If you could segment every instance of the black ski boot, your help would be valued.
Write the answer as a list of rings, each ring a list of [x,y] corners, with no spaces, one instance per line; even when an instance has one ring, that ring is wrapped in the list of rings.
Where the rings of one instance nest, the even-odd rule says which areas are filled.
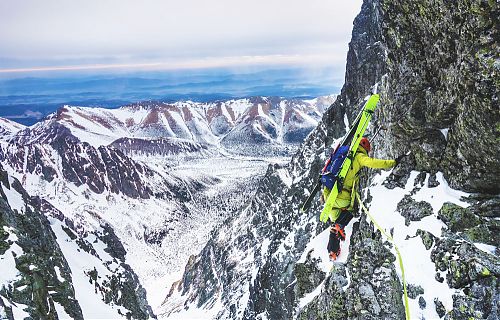
[[[327,248],[331,261],[335,261],[340,254],[341,250],[340,245],[340,240],[346,239],[345,238],[343,231],[342,234],[337,230],[341,230],[339,225],[337,223],[336,225],[331,227],[330,230],[329,240]]]

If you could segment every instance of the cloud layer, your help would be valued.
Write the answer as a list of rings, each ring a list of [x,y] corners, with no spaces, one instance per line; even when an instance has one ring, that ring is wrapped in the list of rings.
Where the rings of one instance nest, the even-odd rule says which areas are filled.
[[[113,0],[60,1],[54,0],[25,0],[21,1],[0,1],[0,69],[48,66],[65,66],[77,64],[187,64],[198,61],[231,57],[255,57],[245,62],[265,57],[283,61],[285,57],[305,57],[316,57],[320,60],[329,55],[333,64],[344,59],[352,27],[352,21],[360,6],[362,1],[318,0],[189,0],[175,1],[147,0],[141,1]]]

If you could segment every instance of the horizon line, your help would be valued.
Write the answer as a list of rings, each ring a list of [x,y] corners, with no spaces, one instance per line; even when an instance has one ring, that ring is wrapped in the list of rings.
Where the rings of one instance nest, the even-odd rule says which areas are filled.
[[[313,66],[328,65],[333,66],[336,59],[334,55],[320,54],[309,54],[307,55],[264,55],[246,56],[216,57],[200,59],[193,59],[181,61],[161,62],[133,63],[88,64],[76,65],[48,66],[17,68],[0,68],[0,74],[17,73],[55,72],[70,71],[98,70],[115,69],[128,69],[161,70],[205,69],[228,67],[236,67],[284,65],[297,66],[301,65],[306,66]]]

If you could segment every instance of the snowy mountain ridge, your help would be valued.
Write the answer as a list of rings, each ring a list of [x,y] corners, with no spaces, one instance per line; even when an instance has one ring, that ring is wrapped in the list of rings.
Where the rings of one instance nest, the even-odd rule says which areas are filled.
[[[257,97],[208,103],[202,103],[187,101],[171,103],[151,102],[143,102],[114,109],[110,109],[64,106],[46,120],[36,126],[44,126],[47,121],[55,121],[70,129],[73,135],[95,147],[108,145],[121,138],[148,140],[163,138],[174,138],[212,146],[224,145],[229,148],[243,144],[268,143],[273,144],[300,143],[320,119],[322,113],[334,100],[336,96],[327,96],[309,100],[289,99],[270,97]]]

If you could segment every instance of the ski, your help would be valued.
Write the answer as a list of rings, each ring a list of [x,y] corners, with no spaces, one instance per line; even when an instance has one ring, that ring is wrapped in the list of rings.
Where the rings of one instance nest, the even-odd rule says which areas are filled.
[[[308,197],[303,204],[301,208],[302,213],[303,212],[306,212],[310,207],[312,203],[312,202],[316,195],[318,191],[320,191],[322,185],[320,180],[318,179],[313,189]]]
[[[336,152],[338,148],[349,144],[353,137],[362,115],[364,107],[363,107],[350,127],[348,132],[344,136],[341,141],[336,147],[332,153]],[[309,210],[312,203],[316,195],[321,189],[322,184],[321,183],[321,175],[315,184],[310,194],[301,207],[301,212],[305,212]],[[328,165],[330,160],[330,156],[322,170],[321,173],[323,173]]]
[[[331,191],[323,209],[320,216],[320,221],[327,222],[328,218],[328,214],[331,210],[339,193],[342,191],[343,181],[350,167],[356,151],[369,123],[379,100],[379,94],[372,94],[363,108],[362,112],[360,113],[358,123],[352,126],[356,128],[350,142],[348,155],[345,159]],[[347,138],[345,142],[347,146],[348,140]]]

